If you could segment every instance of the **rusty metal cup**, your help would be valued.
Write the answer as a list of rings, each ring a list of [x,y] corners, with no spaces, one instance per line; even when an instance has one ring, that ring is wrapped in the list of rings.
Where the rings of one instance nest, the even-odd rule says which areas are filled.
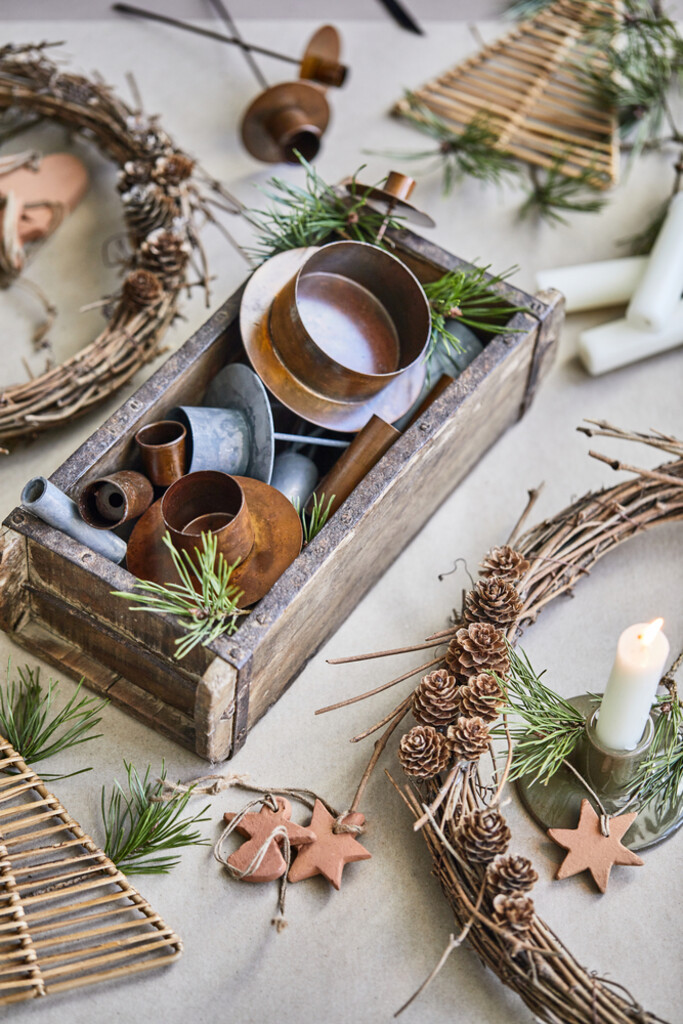
[[[201,531],[213,533],[217,542],[217,553],[222,553],[228,564],[243,561],[249,554],[254,544],[255,535],[253,523],[245,499],[243,489],[234,478],[224,472],[207,470],[190,473],[178,480],[168,488],[161,501],[161,513],[164,524],[176,547],[184,550],[194,557],[195,549],[201,548]]]
[[[153,487],[149,480],[141,473],[125,470],[89,482],[81,491],[78,500],[79,512],[84,521],[96,529],[109,530],[143,514],[151,504],[154,497]]]
[[[376,395],[422,359],[430,336],[430,309],[424,291],[411,271],[400,261],[383,249],[361,242],[337,242],[324,246],[311,256],[274,298],[270,312],[270,330],[273,344],[282,362],[305,387],[327,398],[343,402],[362,402]]]
[[[185,471],[186,453],[186,428],[182,423],[172,420],[164,420],[151,423],[137,431],[135,439],[140,451],[146,474],[155,486],[167,487],[183,476]]]

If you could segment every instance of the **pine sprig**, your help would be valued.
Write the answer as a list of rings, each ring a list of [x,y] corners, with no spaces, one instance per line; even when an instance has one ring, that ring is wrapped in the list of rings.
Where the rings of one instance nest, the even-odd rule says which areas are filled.
[[[650,748],[651,754],[642,764],[634,782],[634,788],[645,805],[657,799],[658,804],[664,805],[677,799],[683,784],[683,707],[678,696],[676,684],[665,680],[669,693],[658,696],[654,711],[655,725],[653,739]]]
[[[10,666],[8,665],[5,685],[0,690],[0,732],[29,765],[101,736],[92,732],[101,720],[100,713],[109,701],[91,696],[81,696],[82,679],[78,685],[76,691],[61,710],[54,711],[53,700],[59,688],[58,682],[49,679],[46,689],[40,681],[40,667],[32,668],[28,665],[18,669],[18,679],[10,679]],[[88,767],[67,774],[43,774],[43,780],[48,781],[70,777],[92,769]]]
[[[304,541],[304,545],[309,544],[325,525],[330,515],[331,508],[336,496],[332,494],[325,505],[325,494],[318,495],[314,493],[310,510],[302,509],[298,495],[293,504],[301,519]]]
[[[449,356],[464,351],[459,339],[446,328],[446,322],[450,319],[457,319],[470,328],[493,334],[498,333],[513,313],[527,311],[527,307],[513,306],[500,286],[519,268],[513,266],[499,275],[489,276],[490,266],[473,268],[449,272],[437,281],[423,285],[430,305],[432,324],[427,359],[440,347]]]
[[[509,728],[514,747],[510,779],[529,776],[532,782],[547,783],[572,753],[585,731],[585,718],[579,711],[543,683],[541,677],[535,673],[525,653],[519,653],[509,646],[510,672],[506,680],[497,679],[506,696],[506,704],[502,710],[516,719]],[[502,735],[502,730],[499,726],[493,734]]]
[[[449,194],[455,184],[469,176],[484,182],[500,184],[506,175],[519,173],[519,169],[513,158],[498,146],[498,134],[490,119],[485,114],[477,115],[460,132],[456,132],[426,105],[420,102],[414,94],[407,92],[406,99],[410,110],[401,111],[401,117],[413,124],[418,129],[436,140],[439,145],[428,150],[413,152],[389,152],[382,154],[389,157],[414,161],[432,160],[430,168],[441,168],[444,194]]]
[[[368,189],[363,189],[354,182],[351,195],[342,195],[325,182],[315,169],[300,155],[296,155],[305,171],[305,181],[302,187],[279,178],[271,178],[263,192],[274,204],[267,210],[250,209],[245,212],[245,216],[257,233],[257,244],[248,251],[257,259],[263,261],[280,252],[294,248],[319,245],[334,237],[377,244],[377,236],[386,219],[383,213],[372,208],[367,201]],[[387,227],[396,228],[401,227],[401,217],[393,216],[388,219]]]
[[[530,186],[527,191],[527,197],[520,210],[520,218],[535,215],[555,223],[567,224],[564,213],[588,213],[597,212],[605,206],[606,199],[600,192],[599,176],[593,168],[587,167],[576,177],[567,177],[562,169],[569,154],[565,152],[556,156],[551,166],[544,173],[535,167],[530,167]]]
[[[163,539],[170,553],[180,582],[160,584],[154,582],[138,580],[136,584],[137,592],[111,592],[115,595],[137,603],[131,610],[174,614],[186,631],[186,635],[175,640],[177,647],[174,657],[179,660],[183,658],[199,644],[207,645],[222,635],[232,635],[237,628],[239,617],[248,613],[237,606],[244,592],[230,581],[237,563],[229,566],[221,552],[217,554],[217,539],[211,534],[201,533],[202,549],[195,548],[196,562],[185,550],[177,551],[168,532]],[[194,580],[200,585],[197,590]]]
[[[124,761],[127,777],[127,793],[116,779],[108,797],[104,786],[101,795],[101,813],[105,837],[104,851],[118,868],[126,874],[165,874],[180,862],[180,856],[158,856],[166,852],[194,845],[206,845],[210,842],[191,826],[209,820],[205,809],[193,816],[182,816],[193,790],[167,800],[159,800],[163,790],[167,771],[162,767],[161,777],[154,782],[150,780],[151,766],[147,767],[142,779],[134,766]]]

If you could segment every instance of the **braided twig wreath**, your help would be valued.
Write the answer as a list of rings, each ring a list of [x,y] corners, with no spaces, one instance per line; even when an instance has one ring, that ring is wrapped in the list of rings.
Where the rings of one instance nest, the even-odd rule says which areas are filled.
[[[653,526],[683,519],[683,442],[664,434],[629,434],[602,422],[581,428],[585,434],[639,441],[673,455],[675,460],[650,471],[591,453],[614,468],[634,472],[636,478],[599,492],[587,494],[515,540],[534,500],[535,491],[507,546],[491,550],[482,563],[482,578],[464,598],[462,618],[451,628],[428,638],[425,648],[449,644],[444,657],[433,658],[414,673],[431,670],[393,712],[363,736],[388,723],[364,775],[356,802],[390,734],[411,710],[418,723],[401,739],[397,757],[414,784],[398,791],[422,826],[437,876],[460,930],[417,995],[441,968],[451,950],[467,940],[481,960],[527,1004],[537,1019],[553,1024],[652,1024],[662,1020],[637,1004],[625,987],[588,972],[537,914],[528,893],[538,876],[528,858],[509,854],[510,831],[499,809],[512,758],[509,730],[506,765],[497,767],[491,782],[478,762],[489,749],[488,727],[501,714],[491,670],[503,678],[509,666],[505,640],[513,644],[523,624],[533,623],[545,604],[567,591],[616,545]]]
[[[65,72],[44,53],[47,44],[0,47],[0,142],[45,119],[62,124],[92,143],[119,166],[119,186],[131,251],[124,261],[125,278],[120,292],[107,303],[108,324],[95,340],[75,356],[26,383],[12,385],[0,390],[0,441],[31,436],[81,416],[121,387],[157,353],[162,335],[174,317],[190,259],[196,254],[203,285],[208,283],[204,253],[197,232],[198,215],[215,222],[203,184],[234,206],[231,197],[197,167],[194,160],[177,148],[155,119],[129,107],[104,82]],[[8,249],[7,240],[0,239],[0,287],[6,287],[19,274],[23,261]]]

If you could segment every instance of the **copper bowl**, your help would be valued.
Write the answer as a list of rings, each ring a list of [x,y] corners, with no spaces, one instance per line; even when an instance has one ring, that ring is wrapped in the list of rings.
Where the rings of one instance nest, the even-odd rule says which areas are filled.
[[[336,401],[361,402],[376,395],[423,358],[429,340],[431,323],[429,303],[416,277],[402,262],[381,248],[366,243],[342,241],[326,245],[313,254],[279,292],[272,303],[269,323],[273,344],[281,360],[303,385]]]

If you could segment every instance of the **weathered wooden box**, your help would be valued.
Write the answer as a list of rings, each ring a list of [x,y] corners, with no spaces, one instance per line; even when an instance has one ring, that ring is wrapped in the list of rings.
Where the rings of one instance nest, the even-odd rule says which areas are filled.
[[[198,648],[180,662],[173,659],[174,641],[183,632],[173,618],[132,612],[129,603],[111,594],[115,590],[133,590],[134,576],[17,507],[5,522],[0,561],[0,624],[17,642],[107,697],[149,726],[211,760],[225,760],[242,746],[247,734],[489,446],[526,411],[537,384],[553,360],[562,319],[561,296],[555,291],[534,297],[510,288],[513,304],[528,307],[530,313],[516,313],[503,333],[488,340],[483,351],[391,448],[232,636],[219,639],[208,648]],[[243,356],[238,321],[240,289],[166,363],[51,476],[52,482],[73,497],[86,481],[135,462],[134,435],[143,424],[162,418],[177,404],[197,404],[218,368]],[[424,282],[438,278],[447,269],[457,269],[463,261],[406,230],[393,234],[397,253]]]

